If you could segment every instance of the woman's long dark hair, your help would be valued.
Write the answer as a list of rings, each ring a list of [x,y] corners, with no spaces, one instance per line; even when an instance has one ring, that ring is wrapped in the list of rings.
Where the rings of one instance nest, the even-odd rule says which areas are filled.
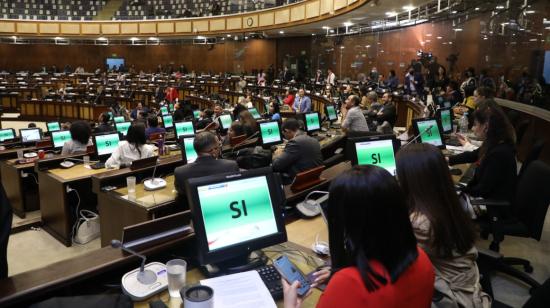
[[[464,254],[473,247],[476,235],[473,224],[467,214],[460,205],[447,164],[441,151],[433,145],[422,143],[410,145],[400,150],[397,155],[397,175],[400,184],[408,199],[409,211],[414,217],[415,213],[425,215],[430,222],[430,245],[439,257],[447,258],[452,256],[453,251]]]
[[[145,144],[146,142],[145,128],[144,124],[137,122],[133,122],[130,126],[127,133],[126,137],[126,141],[130,144],[134,146],[138,152],[140,157],[141,157],[141,146]]]
[[[333,268],[340,268],[350,266],[356,266],[367,289],[372,292],[388,282],[383,273],[374,271],[369,264],[369,260],[376,260],[380,262],[389,274],[393,284],[405,270],[416,260],[418,253],[416,246],[416,241],[409,218],[405,198],[396,180],[384,169],[374,166],[356,166],[332,180],[328,204],[328,220],[330,249]]]
[[[515,147],[516,143],[515,131],[512,125],[503,110],[492,99],[488,99],[474,112],[473,117],[474,121],[475,121],[482,125],[488,123],[486,137],[479,151],[479,157],[482,161],[488,151],[489,151],[499,144],[509,144]]]

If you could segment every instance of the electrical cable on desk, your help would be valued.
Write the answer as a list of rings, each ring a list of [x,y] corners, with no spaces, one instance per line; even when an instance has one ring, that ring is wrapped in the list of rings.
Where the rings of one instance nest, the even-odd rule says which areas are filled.
[[[76,208],[75,222],[73,225],[71,235],[71,242],[74,244],[81,245],[83,245],[75,241],[76,231],[78,225],[79,209],[79,208],[81,201],[78,191],[72,188],[68,188],[68,192],[75,192],[76,196],[77,196],[78,200]]]

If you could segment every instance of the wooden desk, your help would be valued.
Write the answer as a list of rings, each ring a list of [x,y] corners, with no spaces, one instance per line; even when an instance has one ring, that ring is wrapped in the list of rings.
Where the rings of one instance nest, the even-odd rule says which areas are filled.
[[[96,121],[101,113],[109,111],[109,106],[99,105],[95,105],[88,103],[67,102],[40,100],[32,100],[28,101],[20,101],[21,117],[26,119],[33,120],[57,119],[72,120],[83,120]]]
[[[0,161],[0,169],[1,181],[6,193],[6,195],[11,204],[14,214],[21,218],[25,218],[25,212],[37,210],[40,208],[40,203],[38,195],[38,178],[34,170],[34,163],[20,164],[16,163],[17,159],[6,160]],[[23,173],[27,174],[24,178]]]

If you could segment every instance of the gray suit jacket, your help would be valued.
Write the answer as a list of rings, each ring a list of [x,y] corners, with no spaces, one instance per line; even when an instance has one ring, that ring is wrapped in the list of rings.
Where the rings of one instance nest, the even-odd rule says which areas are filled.
[[[185,181],[192,178],[202,177],[212,175],[231,172],[237,172],[240,170],[236,162],[234,161],[222,159],[216,159],[211,156],[199,156],[193,163],[178,167],[174,170],[174,186],[178,193],[178,196],[176,200],[177,205],[182,207],[183,210],[188,209],[185,187]]]
[[[295,137],[287,143],[282,154],[273,161],[272,167],[275,172],[287,173],[293,179],[297,173],[322,165],[323,161],[320,144],[315,138],[309,136],[300,130]]]

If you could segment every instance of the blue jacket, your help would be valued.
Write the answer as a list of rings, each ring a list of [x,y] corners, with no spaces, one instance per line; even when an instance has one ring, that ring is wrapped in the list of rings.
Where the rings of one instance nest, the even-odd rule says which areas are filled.
[[[294,102],[293,108],[296,112],[305,113],[310,112],[311,110],[311,99],[307,96],[302,97],[302,100],[300,104],[300,96],[297,95]]]

